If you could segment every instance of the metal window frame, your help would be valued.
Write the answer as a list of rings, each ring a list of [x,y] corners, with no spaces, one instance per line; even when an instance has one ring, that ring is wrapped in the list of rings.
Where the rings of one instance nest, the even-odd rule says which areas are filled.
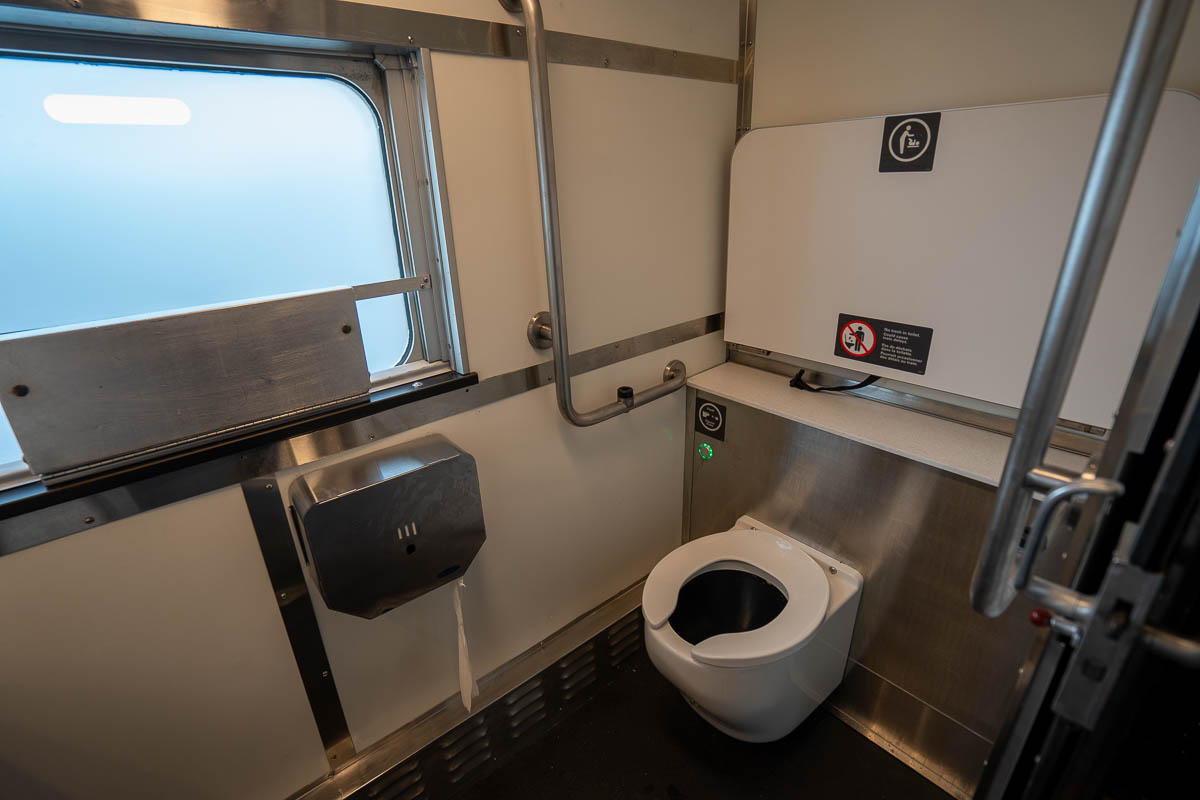
[[[405,294],[409,336],[396,367],[371,373],[371,390],[382,390],[444,371],[468,372],[454,258],[435,105],[431,110],[432,93],[428,50],[423,59],[416,49],[393,55],[379,56],[357,53],[297,52],[258,45],[250,47],[160,41],[72,32],[0,28],[0,57],[70,60],[136,66],[186,68],[245,73],[327,78],[337,80],[353,89],[374,113],[386,171],[399,271],[398,279],[354,287],[358,300]],[[38,478],[23,460],[0,465],[0,490],[32,482]]]

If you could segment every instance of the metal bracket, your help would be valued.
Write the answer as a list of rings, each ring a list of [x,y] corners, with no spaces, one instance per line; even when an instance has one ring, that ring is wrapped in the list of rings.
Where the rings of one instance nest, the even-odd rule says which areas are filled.
[[[527,329],[527,336],[530,343],[535,349],[550,349],[553,345],[553,338],[550,311],[540,311],[530,318]]]
[[[1114,561],[1110,566],[1096,598],[1094,615],[1086,622],[1079,645],[1068,664],[1052,707],[1057,715],[1092,730],[1114,687],[1132,648],[1143,638],[1143,624],[1163,579],[1162,574],[1152,574],[1130,564]]]

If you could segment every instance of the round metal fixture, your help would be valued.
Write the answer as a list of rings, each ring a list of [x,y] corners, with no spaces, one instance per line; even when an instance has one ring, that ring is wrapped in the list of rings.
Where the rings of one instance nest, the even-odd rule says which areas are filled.
[[[530,343],[535,349],[548,349],[552,347],[552,330],[550,312],[541,310],[530,319],[527,329],[527,336]]]

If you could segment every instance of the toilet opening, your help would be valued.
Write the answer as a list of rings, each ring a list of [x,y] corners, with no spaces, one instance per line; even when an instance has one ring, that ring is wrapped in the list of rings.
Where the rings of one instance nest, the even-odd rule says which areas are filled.
[[[787,603],[787,599],[779,589],[758,575],[737,569],[716,569],[693,577],[681,587],[676,607],[668,621],[677,634],[692,646],[719,634],[744,632],[763,627],[777,616]]]

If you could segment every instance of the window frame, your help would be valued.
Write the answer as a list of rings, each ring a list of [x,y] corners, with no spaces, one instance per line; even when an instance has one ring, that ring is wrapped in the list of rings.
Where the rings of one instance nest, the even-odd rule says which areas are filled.
[[[415,288],[368,284],[366,297],[405,294],[410,337],[399,365],[370,374],[372,395],[445,372],[468,373],[441,152],[428,50],[398,49],[384,55],[342,44],[339,52],[327,52],[331,42],[315,42],[312,50],[256,45],[245,46],[177,41],[164,42],[134,37],[0,29],[0,57],[11,57],[155,67],[328,78],[338,80],[355,91],[374,113],[383,154],[401,281]],[[0,491],[40,480],[23,460],[0,464]]]

